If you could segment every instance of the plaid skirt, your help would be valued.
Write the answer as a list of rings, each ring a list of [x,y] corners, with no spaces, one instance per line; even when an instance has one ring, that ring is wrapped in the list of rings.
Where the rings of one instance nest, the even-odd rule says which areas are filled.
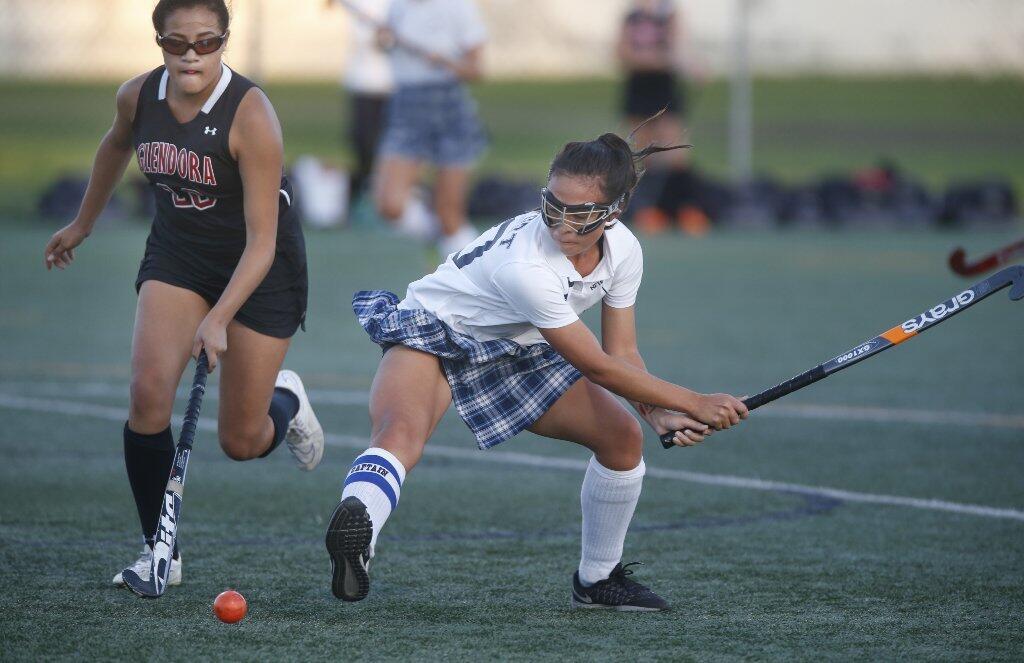
[[[488,140],[485,130],[478,117],[476,105],[464,84],[456,82],[399,86],[388,103],[387,120],[378,150],[379,156],[399,156],[440,166],[462,167],[473,165],[486,150]]]
[[[480,449],[487,449],[513,437],[536,421],[583,375],[547,343],[523,346],[506,339],[480,341],[454,330],[424,309],[397,309],[398,297],[389,291],[359,291],[353,296],[352,307],[360,323],[372,340],[384,349],[399,344],[440,357],[457,411],[475,436]]]

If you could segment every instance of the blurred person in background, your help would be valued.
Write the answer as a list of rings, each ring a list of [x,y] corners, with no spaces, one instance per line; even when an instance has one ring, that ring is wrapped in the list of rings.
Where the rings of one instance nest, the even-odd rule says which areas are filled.
[[[442,258],[460,249],[478,235],[468,220],[466,209],[471,170],[486,148],[487,139],[466,84],[481,78],[483,50],[488,34],[473,0],[393,0],[386,26],[377,33],[381,43],[391,48],[391,62],[396,88],[388,108],[386,127],[379,149],[374,195],[379,213],[390,222],[400,222],[427,167],[432,165],[436,172],[434,187],[434,207],[441,226],[437,246]]]
[[[681,142],[684,132],[684,121],[687,108],[686,90],[681,76],[684,46],[680,17],[674,0],[634,0],[624,16],[617,44],[617,57],[625,73],[622,108],[628,127],[637,127],[635,135],[638,144],[672,145]],[[686,232],[701,234],[707,230],[708,218],[686,204],[696,193],[689,171],[686,152],[679,150],[656,155],[649,160],[648,171],[636,194],[633,223],[644,232],[658,232],[675,222]],[[661,194],[671,189],[671,201]],[[654,117],[660,111],[665,111],[645,124],[644,119]]]
[[[176,450],[170,422],[177,387],[190,358],[206,352],[211,368],[221,369],[218,430],[221,449],[233,460],[265,458],[285,439],[300,469],[312,470],[322,459],[324,436],[297,374],[280,368],[296,330],[304,323],[307,300],[307,273],[304,235],[292,207],[291,185],[283,175],[283,140],[276,114],[265,92],[221,62],[229,35],[229,14],[224,0],[159,0],[151,16],[164,64],[124,83],[117,92],[115,118],[97,150],[88,187],[75,220],[52,236],[44,251],[45,268],[68,268],[134,156],[156,195],[156,211],[135,284],[138,298],[131,352],[131,381],[128,418],[123,428],[125,464],[146,545],[131,569],[147,581],[163,497]],[[181,557],[175,549],[168,584],[182,583]],[[124,584],[121,572],[112,579],[115,585]]]
[[[329,0],[329,4],[338,4],[352,9],[352,16],[348,55],[342,78],[342,84],[347,93],[349,107],[347,137],[355,160],[350,181],[351,206],[355,207],[370,188],[377,150],[384,128],[387,105],[393,90],[393,78],[389,57],[376,37],[377,26],[386,22],[391,0]]]
[[[677,74],[679,27],[675,3],[671,0],[635,0],[623,19],[617,45],[617,57],[626,74],[623,91],[623,111],[629,127],[634,127],[666,108],[666,113],[648,123],[636,133],[637,144],[675,144],[682,134],[682,121],[685,110],[685,98]],[[647,170],[670,159],[681,161],[685,159],[684,151],[674,151],[651,159]]]

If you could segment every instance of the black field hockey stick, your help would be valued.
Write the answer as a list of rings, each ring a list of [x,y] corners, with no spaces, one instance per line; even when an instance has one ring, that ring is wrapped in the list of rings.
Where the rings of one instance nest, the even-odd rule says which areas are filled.
[[[990,271],[1011,262],[1019,257],[1024,257],[1024,238],[997,250],[970,264],[966,263],[966,251],[962,248],[957,248],[949,255],[948,262],[951,270],[960,276],[976,276]]]
[[[134,593],[145,598],[157,598],[162,596],[167,586],[176,539],[176,530],[181,511],[182,499],[188,461],[195,435],[202,401],[205,392],[209,365],[205,349],[199,355],[181,432],[176,448],[173,464],[162,502],[159,523],[155,538],[149,580],[144,580],[131,569],[125,569],[122,573],[123,580]]]
[[[1012,285],[1009,295],[1011,300],[1016,301],[1024,298],[1024,265],[1008,267],[944,302],[825,362],[778,385],[743,400],[748,410],[755,409],[816,382],[830,375],[897,345],[953,316],[1001,289]],[[672,441],[677,431],[670,431],[659,438],[666,449],[676,446]]]

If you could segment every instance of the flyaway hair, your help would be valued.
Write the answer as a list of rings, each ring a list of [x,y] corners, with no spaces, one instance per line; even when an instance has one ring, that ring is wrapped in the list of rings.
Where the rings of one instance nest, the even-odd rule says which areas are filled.
[[[663,146],[652,143],[636,151],[631,143],[637,131],[663,114],[665,108],[635,127],[626,140],[614,133],[606,133],[591,141],[567,143],[552,161],[548,176],[559,175],[593,178],[601,181],[601,188],[606,197],[605,204],[620,200],[620,209],[625,210],[634,191],[644,173],[643,160],[656,153],[693,147],[689,145],[679,145]]]

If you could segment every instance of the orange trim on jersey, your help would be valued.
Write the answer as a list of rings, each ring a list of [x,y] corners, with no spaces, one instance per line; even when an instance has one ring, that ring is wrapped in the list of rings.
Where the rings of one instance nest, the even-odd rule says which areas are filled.
[[[896,326],[885,332],[881,336],[895,345],[900,343],[917,334],[917,332],[907,332],[900,326]]]

